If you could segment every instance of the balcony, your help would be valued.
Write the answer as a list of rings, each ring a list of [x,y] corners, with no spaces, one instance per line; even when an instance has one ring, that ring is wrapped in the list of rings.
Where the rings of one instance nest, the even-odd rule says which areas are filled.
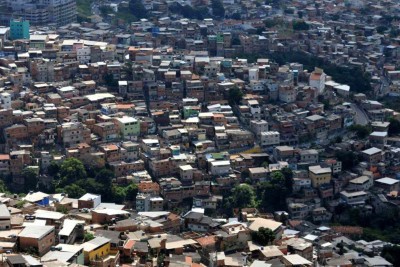
[[[90,262],[90,266],[99,267],[103,267],[107,266],[114,267],[118,266],[119,262],[120,255],[119,251],[110,251],[110,252],[107,256],[99,257],[94,260]]]

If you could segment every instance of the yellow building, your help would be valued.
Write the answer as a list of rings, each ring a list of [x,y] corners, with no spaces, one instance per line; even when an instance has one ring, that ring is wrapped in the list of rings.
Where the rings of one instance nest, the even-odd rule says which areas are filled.
[[[90,265],[90,262],[103,258],[108,256],[110,252],[110,239],[102,237],[97,237],[94,239],[89,241],[82,244],[82,245],[84,252],[84,260],[86,265]]]
[[[330,168],[323,168],[319,165],[315,166],[310,166],[309,169],[309,176],[311,180],[313,188],[317,188],[324,184],[329,184],[331,180],[331,174],[332,172]]]

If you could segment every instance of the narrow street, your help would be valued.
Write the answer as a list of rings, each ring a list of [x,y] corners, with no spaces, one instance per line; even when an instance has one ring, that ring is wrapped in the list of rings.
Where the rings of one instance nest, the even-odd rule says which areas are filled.
[[[355,123],[363,126],[367,125],[370,121],[366,113],[356,104],[352,103],[350,106],[355,112],[356,113],[355,118]]]

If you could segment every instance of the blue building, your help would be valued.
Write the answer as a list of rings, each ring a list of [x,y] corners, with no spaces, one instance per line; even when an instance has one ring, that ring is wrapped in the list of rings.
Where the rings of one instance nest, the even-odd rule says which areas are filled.
[[[30,37],[29,30],[30,26],[29,21],[22,19],[13,19],[11,20],[10,21],[10,38],[11,40],[22,39],[29,39]]]

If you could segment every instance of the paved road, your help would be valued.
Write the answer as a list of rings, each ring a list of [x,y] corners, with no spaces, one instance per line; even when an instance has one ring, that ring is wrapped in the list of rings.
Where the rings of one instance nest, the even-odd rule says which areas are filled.
[[[356,112],[355,119],[355,123],[361,125],[367,125],[370,121],[367,115],[358,105],[353,103],[352,105],[351,103],[351,108]]]

